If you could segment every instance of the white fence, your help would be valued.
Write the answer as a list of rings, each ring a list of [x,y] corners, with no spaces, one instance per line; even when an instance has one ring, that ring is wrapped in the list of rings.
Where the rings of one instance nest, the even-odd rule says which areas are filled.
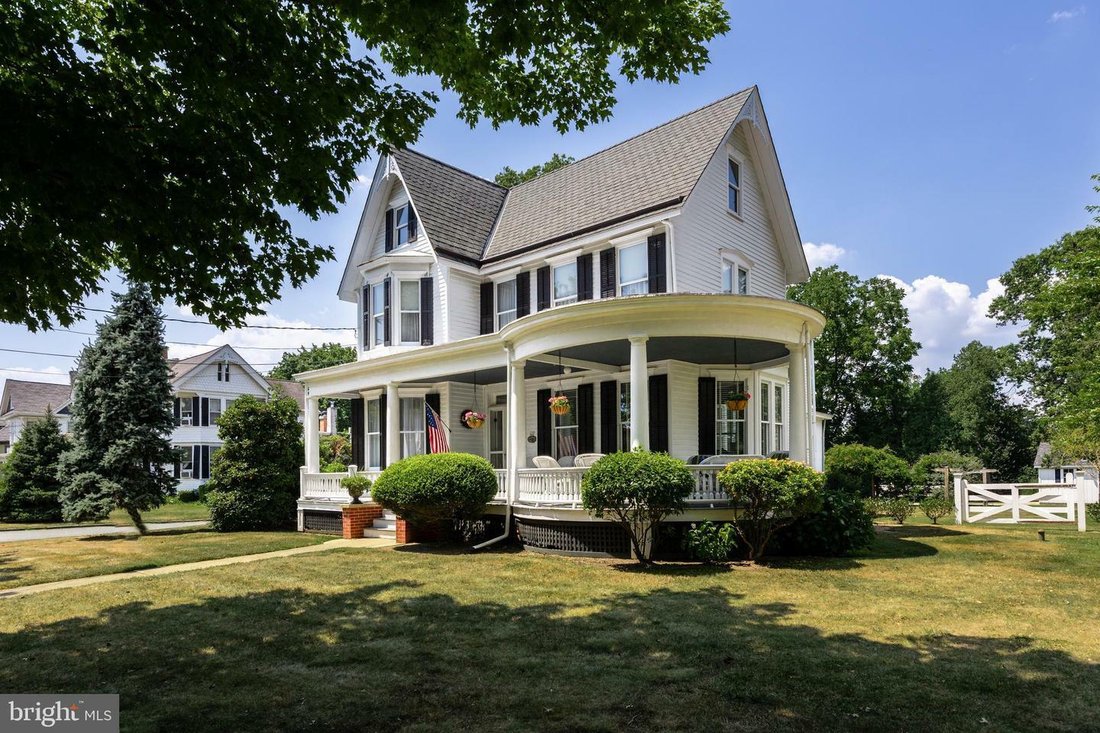
[[[982,522],[995,523],[1076,523],[1079,531],[1085,531],[1085,493],[1080,480],[1075,484],[971,484],[961,477],[955,477],[956,521],[961,524]]]

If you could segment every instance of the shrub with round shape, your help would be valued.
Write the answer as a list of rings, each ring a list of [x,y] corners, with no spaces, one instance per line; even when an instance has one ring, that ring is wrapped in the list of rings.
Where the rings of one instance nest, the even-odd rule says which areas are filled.
[[[763,557],[769,542],[778,529],[791,524],[799,517],[818,511],[822,508],[822,493],[825,481],[824,475],[803,464],[789,460],[754,459],[732,462],[723,469],[718,478],[719,483],[728,495],[733,507],[737,530],[748,550],[748,559],[755,562]]]
[[[933,524],[937,524],[937,520],[942,517],[947,516],[955,511],[955,506],[952,500],[939,496],[929,496],[920,502],[920,508]]]
[[[830,488],[866,497],[888,493],[893,496],[906,494],[912,485],[912,473],[907,463],[888,448],[879,448],[858,444],[839,444],[827,449],[825,456],[825,472]]]
[[[413,456],[401,460],[386,468],[370,487],[372,500],[414,525],[428,526],[446,520],[463,520],[475,518],[483,513],[485,507],[495,496],[497,489],[496,477],[491,464],[485,459],[471,454],[457,453],[443,453]]]
[[[846,492],[831,490],[826,486],[822,495],[822,508],[818,511],[796,519],[792,524],[779,530],[773,540],[773,553],[791,556],[806,556],[835,557],[846,556],[870,547],[875,540],[874,517],[865,502],[881,500],[863,500]]]
[[[896,521],[899,525],[903,524],[908,517],[912,515],[914,508],[913,504],[909,499],[900,497],[888,500],[885,504],[885,514]]]
[[[651,558],[656,528],[667,516],[682,512],[686,507],[686,501],[695,485],[695,478],[684,462],[665,454],[638,450],[627,453],[612,453],[601,458],[583,475],[581,488],[582,506],[598,518],[605,518],[620,524],[628,533],[636,559],[643,564],[648,564]]]

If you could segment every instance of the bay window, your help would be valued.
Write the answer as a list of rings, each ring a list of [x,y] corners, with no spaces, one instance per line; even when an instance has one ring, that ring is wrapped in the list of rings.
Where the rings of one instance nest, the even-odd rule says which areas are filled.
[[[420,285],[418,280],[402,280],[400,284],[400,338],[402,343],[419,345],[421,341],[420,334]]]
[[[371,288],[371,319],[373,324],[374,340],[375,347],[384,345],[385,341],[385,289],[383,283],[380,282]]]

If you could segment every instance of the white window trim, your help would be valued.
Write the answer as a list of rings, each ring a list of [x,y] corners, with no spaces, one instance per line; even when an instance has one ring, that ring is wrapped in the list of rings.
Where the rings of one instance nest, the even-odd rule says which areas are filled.
[[[745,179],[744,181],[745,167],[743,159],[732,147],[727,148],[727,166],[724,168],[726,189],[726,211],[732,216],[739,220],[743,220]],[[737,166],[738,172],[738,184],[735,188],[729,183],[729,174],[728,163],[732,162]],[[736,210],[729,207],[729,189],[736,188],[738,193],[737,197],[738,207]]]
[[[420,327],[420,282],[419,278],[416,279],[406,278],[404,279],[395,279],[397,286],[397,312],[396,316],[399,340],[399,343],[404,346],[413,345],[419,346],[423,335],[419,333]],[[417,298],[417,307],[415,311],[408,310],[403,310],[402,303],[401,292],[405,283],[415,283]],[[405,340],[402,325],[403,315],[413,313],[414,311],[417,315],[417,332],[418,338],[415,340]],[[392,292],[390,297],[393,298]]]
[[[194,463],[194,445],[187,445],[185,446],[178,446],[180,458],[180,480],[199,478],[194,475],[196,471]],[[185,461],[184,463],[185,456],[187,462],[192,467],[184,469]]]
[[[370,335],[371,344],[376,348],[383,347],[385,343],[384,333],[385,329],[385,314],[384,289],[385,277],[375,282],[370,284],[371,302],[368,306],[370,313]],[[375,307],[375,293],[381,293],[380,297],[382,304],[382,308],[376,312]],[[383,328],[383,333],[380,339],[377,332],[377,324],[381,321]]]
[[[366,463],[366,468],[381,468],[381,455],[374,456],[371,449],[372,437],[378,437],[379,448],[381,445],[382,432],[384,431],[383,418],[381,411],[380,399],[376,397],[365,401],[364,412],[364,459]],[[372,431],[369,428],[369,422],[370,406],[373,403],[378,411],[378,430]]]
[[[193,409],[193,402],[191,397],[180,397],[180,426],[195,426],[195,417]],[[186,405],[186,419],[184,415]]]
[[[622,280],[622,266],[621,259],[623,250],[637,246],[648,247],[648,239],[637,240],[633,238],[631,241],[620,244],[616,246],[616,295],[621,297],[623,287],[633,285],[642,282],[646,284],[646,294],[648,294],[649,273],[648,266],[648,250],[646,250],[646,273],[645,278],[624,283]]]
[[[496,330],[498,331],[508,324],[517,320],[518,315],[519,295],[515,279],[511,278],[498,281],[494,281],[494,298]],[[501,286],[511,285],[513,292],[514,306],[507,310],[501,310],[501,303],[500,292]],[[501,322],[501,315],[512,314],[512,319],[504,323]]]
[[[391,207],[393,212],[392,218],[393,222],[392,240],[393,242],[393,251],[412,243],[414,240],[408,237],[408,223],[409,221],[408,212],[412,210],[410,201],[406,201],[405,203]],[[405,225],[398,225],[398,212],[403,209],[406,210]],[[398,234],[401,229],[406,230],[406,242],[400,243]]]
[[[400,458],[405,458],[405,435],[416,437],[420,449],[420,453],[409,455],[420,455],[427,452],[425,429],[426,423],[425,396],[421,394],[401,394],[398,400],[399,436],[399,444],[396,448]],[[404,400],[415,400],[420,403],[421,417],[421,426],[417,429],[407,429],[402,418],[401,402]]]
[[[721,261],[721,275],[720,284],[721,292],[729,294],[743,294],[738,291],[738,269],[744,270],[746,274],[746,290],[745,294],[751,294],[753,287],[753,262],[740,252],[732,249],[724,249],[720,251]],[[724,289],[725,272],[727,267],[731,268],[731,282],[732,290],[728,291]]]
[[[570,261],[566,261],[551,267],[551,280],[550,284],[551,294],[551,306],[556,307],[578,302],[579,292],[580,266],[576,259]],[[574,270],[574,291],[572,295],[561,299],[557,298],[556,293],[556,276],[559,269],[573,264]]]

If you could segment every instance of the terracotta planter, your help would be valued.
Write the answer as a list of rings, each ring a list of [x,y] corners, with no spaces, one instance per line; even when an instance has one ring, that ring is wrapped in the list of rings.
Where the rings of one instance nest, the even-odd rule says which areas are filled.
[[[569,413],[571,408],[569,404],[562,404],[558,405],[551,405],[550,410],[553,414],[561,416]]]
[[[747,408],[748,403],[748,399],[732,399],[726,401],[727,408],[732,411],[741,411]]]

